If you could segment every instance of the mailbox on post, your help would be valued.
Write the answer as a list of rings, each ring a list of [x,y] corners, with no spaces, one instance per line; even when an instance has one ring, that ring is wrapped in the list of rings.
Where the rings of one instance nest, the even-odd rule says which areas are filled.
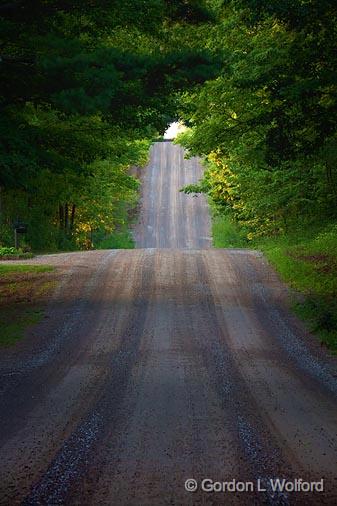
[[[25,234],[27,231],[27,224],[26,224],[22,222],[16,221],[13,226],[14,232],[14,237],[15,247],[17,250],[19,246],[18,235],[19,234]]]

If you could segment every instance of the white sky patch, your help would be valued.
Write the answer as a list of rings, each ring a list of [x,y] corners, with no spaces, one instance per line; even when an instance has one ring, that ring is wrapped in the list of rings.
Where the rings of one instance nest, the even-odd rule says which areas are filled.
[[[178,134],[187,129],[186,128],[181,122],[172,122],[167,129],[164,134],[164,139],[172,139],[176,138]]]

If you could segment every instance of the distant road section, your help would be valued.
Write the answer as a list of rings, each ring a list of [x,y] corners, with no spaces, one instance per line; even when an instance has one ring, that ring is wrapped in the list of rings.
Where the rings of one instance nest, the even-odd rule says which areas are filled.
[[[181,147],[167,141],[155,143],[152,148],[149,165],[145,169],[143,184],[141,208],[139,221],[134,231],[134,236],[137,248],[155,248],[206,249],[211,247],[210,226],[210,219],[208,205],[206,199],[203,195],[187,195],[179,191],[185,185],[198,182],[201,177],[203,171],[198,158],[184,159],[184,151]]]

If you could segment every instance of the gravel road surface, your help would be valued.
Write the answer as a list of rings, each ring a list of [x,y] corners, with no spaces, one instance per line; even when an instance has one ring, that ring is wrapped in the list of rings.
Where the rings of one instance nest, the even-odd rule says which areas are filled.
[[[183,184],[197,181],[202,170],[197,159],[184,160],[182,149],[167,142],[154,144],[149,165],[145,171],[140,220],[134,232],[138,249],[84,252],[42,256],[28,262],[54,264],[63,279],[53,296],[44,320],[13,348],[2,349],[0,361],[0,452],[0,504],[5,505],[152,505],[329,505],[337,505],[337,368],[335,360],[328,358],[287,308],[287,291],[261,254],[251,250],[211,250],[209,217],[205,199],[177,192]],[[302,484],[298,480],[319,482],[315,492],[291,492],[290,487]],[[272,490],[272,479],[288,479],[288,491]],[[187,479],[197,480],[197,491],[185,491]]]
[[[207,203],[204,196],[187,196],[179,190],[189,184],[198,182],[202,175],[202,168],[197,158],[184,159],[184,149],[169,142],[155,143],[152,149],[150,161],[143,178],[142,195],[139,222],[134,234],[136,242],[138,248],[180,248],[199,249],[210,248],[212,244],[210,229],[210,217]]]

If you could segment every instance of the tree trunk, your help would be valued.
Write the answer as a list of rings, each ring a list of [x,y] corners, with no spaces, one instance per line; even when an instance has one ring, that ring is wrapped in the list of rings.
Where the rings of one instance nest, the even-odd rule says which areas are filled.
[[[74,224],[75,214],[76,208],[75,204],[72,204],[71,214],[70,223],[70,230],[73,230]]]
[[[68,203],[65,203],[64,210],[64,228],[66,233],[68,232],[69,216],[69,214]]]
[[[59,204],[59,223],[60,229],[63,229],[64,227],[64,208],[62,204]]]

